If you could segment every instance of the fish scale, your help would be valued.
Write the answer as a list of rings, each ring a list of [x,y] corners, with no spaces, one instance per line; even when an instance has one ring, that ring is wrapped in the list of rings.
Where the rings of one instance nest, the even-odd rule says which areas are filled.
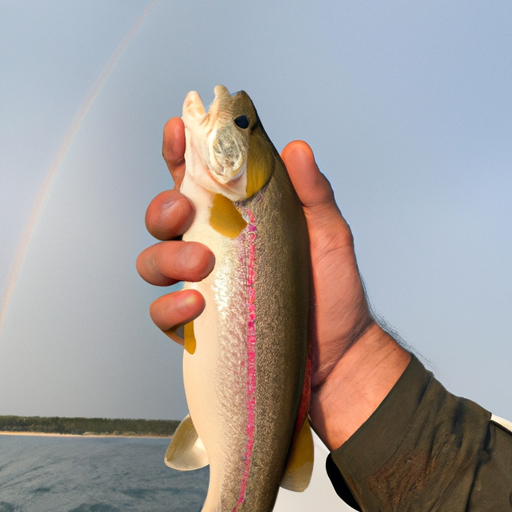
[[[249,95],[242,91],[231,95],[224,86],[216,86],[214,101],[207,114],[197,93],[189,93],[184,103],[183,117],[186,133],[186,171],[180,191],[194,203],[196,217],[182,239],[197,241],[207,245],[215,255],[215,266],[209,277],[198,283],[186,283],[185,287],[199,290],[205,298],[205,310],[194,322],[170,334],[175,337],[186,334],[183,366],[185,390],[190,413],[177,430],[166,453],[166,463],[175,469],[192,470],[210,463],[210,483],[202,512],[267,512],[272,511],[280,484],[294,490],[303,490],[308,484],[312,468],[313,446],[308,420],[304,418],[303,387],[308,357],[309,243],[303,211],[281,159],[265,133]]]

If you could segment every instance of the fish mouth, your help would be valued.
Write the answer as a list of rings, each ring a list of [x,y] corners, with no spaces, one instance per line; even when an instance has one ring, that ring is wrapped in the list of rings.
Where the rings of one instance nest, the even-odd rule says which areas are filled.
[[[214,88],[215,97],[207,112],[197,91],[192,91],[187,94],[183,107],[183,121],[192,136],[192,143],[203,161],[204,167],[208,169],[212,177],[221,185],[225,185],[239,179],[246,169],[248,142],[235,127],[230,109],[232,96],[226,86],[218,85]]]
[[[215,85],[214,92],[215,96],[214,103],[216,102],[220,102],[223,100],[228,100],[232,96],[229,91],[225,86],[221,85],[217,85],[216,87]]]
[[[199,94],[195,91],[190,91],[185,98],[183,106],[183,119],[187,127],[192,124],[197,124],[202,125],[206,119],[210,112],[206,112],[203,103]]]
[[[186,95],[183,106],[183,112],[182,116],[186,126],[189,127],[194,124],[199,125],[207,124],[214,124],[218,119],[220,112],[220,106],[227,104],[232,96],[227,88],[222,85],[217,85],[214,89],[214,101],[210,104],[208,112],[206,111],[200,95],[195,91],[191,91]]]

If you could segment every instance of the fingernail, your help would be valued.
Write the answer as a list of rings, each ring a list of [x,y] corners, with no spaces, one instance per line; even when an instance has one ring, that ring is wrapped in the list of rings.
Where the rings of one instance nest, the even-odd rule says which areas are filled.
[[[184,298],[183,296],[182,299],[180,306],[180,310],[188,310],[193,307],[197,304],[198,299],[196,295],[192,293],[186,293]]]

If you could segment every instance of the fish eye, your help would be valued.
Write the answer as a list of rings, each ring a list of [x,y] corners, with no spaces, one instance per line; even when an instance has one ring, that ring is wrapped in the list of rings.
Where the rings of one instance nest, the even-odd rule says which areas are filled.
[[[234,120],[234,121],[237,126],[243,129],[244,129],[248,128],[249,124],[249,119],[247,116],[243,115],[238,117]]]

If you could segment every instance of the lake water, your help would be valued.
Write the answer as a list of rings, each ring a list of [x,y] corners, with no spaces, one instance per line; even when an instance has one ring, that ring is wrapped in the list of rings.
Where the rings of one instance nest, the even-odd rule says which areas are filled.
[[[115,512],[119,511],[156,512],[199,512],[205,497],[208,480],[208,469],[187,473],[174,471],[164,465],[163,459],[169,440],[145,438],[101,438],[14,436],[0,436],[0,512]]]
[[[0,512],[123,512],[127,511],[148,512],[199,512],[205,499],[208,482],[208,468],[190,472],[179,472],[165,466],[163,459],[169,440],[149,438],[7,436],[0,434]],[[315,436],[315,465],[311,484],[303,494],[281,489],[274,512],[352,511],[336,495],[325,473],[325,459],[327,451]]]

